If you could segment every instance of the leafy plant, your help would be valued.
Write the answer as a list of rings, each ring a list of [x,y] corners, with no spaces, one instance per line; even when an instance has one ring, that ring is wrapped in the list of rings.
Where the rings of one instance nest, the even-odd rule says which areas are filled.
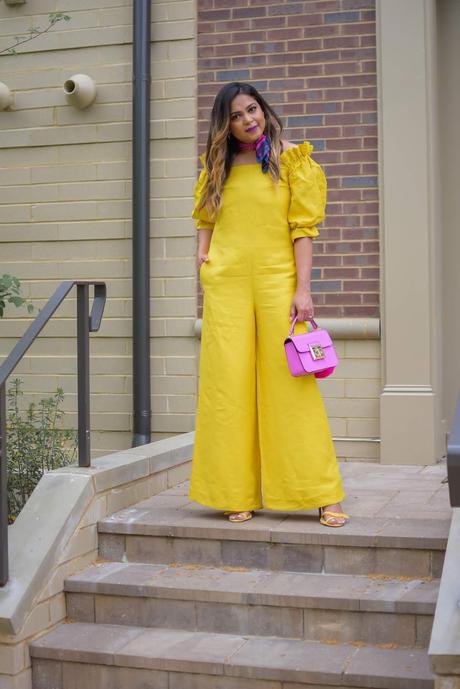
[[[65,21],[67,22],[71,20],[70,16],[61,12],[53,12],[48,15],[48,26],[41,30],[40,27],[33,27],[29,29],[26,35],[20,36],[15,36],[16,43],[0,51],[0,54],[17,54],[16,47],[46,33],[57,23],[61,21]]]
[[[19,280],[15,277],[8,274],[3,274],[0,278],[0,318],[3,317],[5,308],[7,303],[10,303],[17,307],[27,304],[27,309],[30,314],[34,309],[33,305],[24,298],[21,293],[21,286]]]
[[[13,379],[8,390],[7,446],[8,486],[8,511],[10,523],[14,521],[43,474],[48,471],[74,463],[77,455],[77,432],[73,429],[65,429],[61,427],[64,414],[61,405],[64,398],[63,390],[59,387],[52,396],[35,403],[30,403],[25,411],[20,410],[20,400],[23,394],[21,379]]]

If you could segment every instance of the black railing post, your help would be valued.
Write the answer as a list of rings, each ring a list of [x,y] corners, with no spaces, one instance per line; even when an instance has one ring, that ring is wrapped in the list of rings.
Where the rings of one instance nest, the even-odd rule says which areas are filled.
[[[78,382],[78,448],[79,466],[90,467],[90,387],[89,364],[89,331],[90,327],[89,306],[89,284],[77,284],[77,360]]]
[[[3,383],[0,387],[0,586],[4,586],[8,580],[8,511],[7,488],[7,468],[6,445],[6,395],[5,386]]]

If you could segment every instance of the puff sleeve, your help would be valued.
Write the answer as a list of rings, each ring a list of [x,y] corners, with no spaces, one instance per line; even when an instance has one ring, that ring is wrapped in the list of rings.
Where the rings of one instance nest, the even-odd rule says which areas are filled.
[[[197,230],[202,229],[207,229],[212,230],[214,226],[214,222],[210,218],[205,207],[199,209],[200,202],[207,186],[207,172],[204,165],[205,159],[204,153],[200,158],[203,166],[194,190],[194,208],[191,216],[197,221],[196,224]]]
[[[319,232],[316,226],[322,222],[325,217],[326,195],[327,185],[324,173],[320,165],[309,156],[314,147],[306,141],[295,148],[287,149],[283,155],[288,172],[288,178],[291,194],[291,198],[288,213],[288,220],[292,242],[298,238],[307,236],[313,238],[318,236]]]

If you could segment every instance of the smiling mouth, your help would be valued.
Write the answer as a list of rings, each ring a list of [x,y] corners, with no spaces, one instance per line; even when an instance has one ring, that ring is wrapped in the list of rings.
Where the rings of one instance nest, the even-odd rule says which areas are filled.
[[[254,126],[246,130],[247,133],[250,133],[254,131],[258,128],[258,125],[254,125]]]

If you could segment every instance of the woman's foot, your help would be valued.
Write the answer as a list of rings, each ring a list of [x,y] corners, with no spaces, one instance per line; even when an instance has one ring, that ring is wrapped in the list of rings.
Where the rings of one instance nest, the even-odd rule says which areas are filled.
[[[348,514],[343,513],[342,508],[340,504],[334,504],[319,508],[319,518],[320,523],[326,526],[338,528],[344,526],[348,522],[349,518]]]
[[[252,518],[253,516],[253,512],[251,511],[245,511],[241,512],[224,512],[225,516],[228,516],[229,521],[234,522],[243,522],[248,520]]]

